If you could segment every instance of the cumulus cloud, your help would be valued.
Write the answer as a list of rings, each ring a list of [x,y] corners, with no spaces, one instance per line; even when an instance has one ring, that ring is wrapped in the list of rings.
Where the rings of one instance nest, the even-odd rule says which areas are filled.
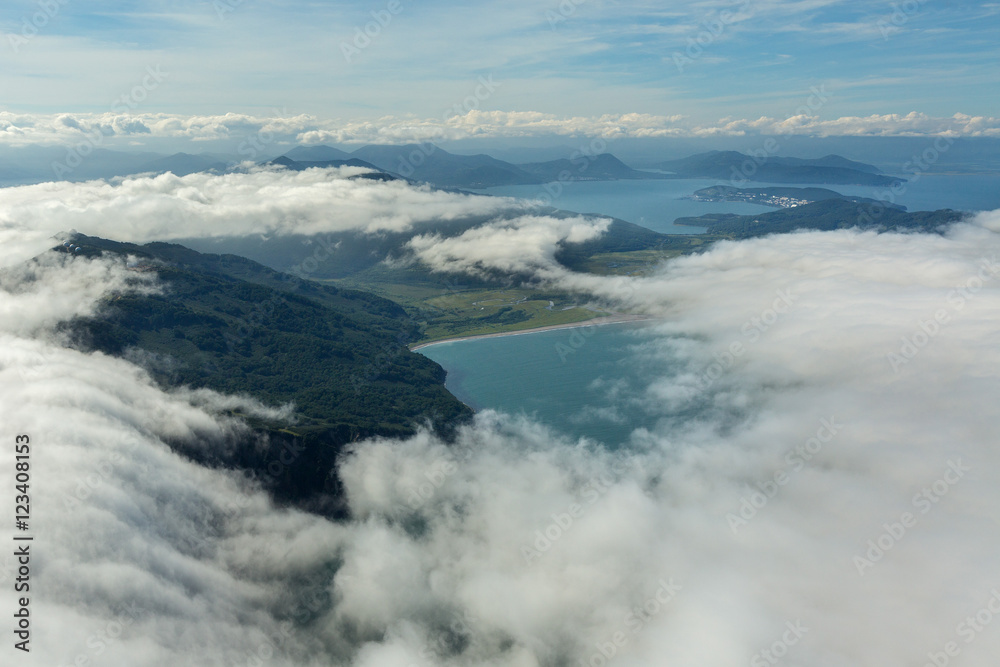
[[[637,386],[606,385],[657,418],[622,442],[573,441],[528,419],[484,412],[448,446],[426,432],[405,441],[377,440],[357,444],[341,470],[353,518],[340,524],[273,505],[239,474],[202,469],[171,452],[166,442],[223,440],[241,427],[219,414],[236,398],[164,391],[128,361],[62,348],[52,334],[58,322],[91,310],[107,291],[130,288],[115,267],[75,257],[3,285],[0,303],[0,418],[7,443],[19,432],[32,435],[34,553],[36,650],[25,664],[70,664],[80,656],[108,665],[257,664],[449,665],[621,664],[756,664],[851,665],[924,664],[948,649],[971,667],[993,665],[1000,643],[992,629],[999,493],[994,396],[1000,373],[1000,213],[992,212],[939,235],[810,232],[719,244],[703,254],[671,260],[645,278],[580,276],[559,268],[552,258],[559,241],[593,239],[606,221],[519,216],[445,239],[419,234],[410,245],[419,258],[445,270],[528,272],[540,281],[659,316],[630,353],[648,369]],[[171,227],[268,233],[321,223],[287,195],[269,212],[260,201],[235,204],[256,185],[327,193],[337,175],[308,173],[130,180],[18,192],[2,209],[11,238],[21,238],[47,210],[58,224],[82,219],[147,238]],[[368,193],[386,209],[428,196],[412,219],[466,209],[469,203],[389,185]],[[3,465],[0,484],[11,489],[14,469]],[[4,585],[3,608],[14,608],[9,585]]]
[[[554,436],[505,422],[495,443],[469,442],[470,460],[450,475],[444,467],[412,544],[416,580],[436,581],[479,625],[463,655],[476,665],[486,648],[503,637],[520,637],[536,658],[602,664],[602,648],[622,663],[745,664],[766,649],[794,664],[925,663],[953,640],[969,664],[989,665],[1000,647],[994,636],[975,629],[993,616],[985,607],[995,593],[990,529],[997,519],[990,490],[998,481],[991,385],[1000,377],[995,314],[1000,303],[1000,241],[995,212],[938,235],[812,232],[720,245],[708,253],[668,262],[656,276],[634,281],[628,299],[664,316],[632,354],[660,370],[633,397],[661,421],[659,428],[634,432],[621,461]],[[346,470],[355,507],[394,518],[416,494],[413,481],[394,476],[415,454],[427,480],[436,478],[425,447],[362,448]],[[637,624],[635,609],[652,598],[663,576],[684,587],[660,612]],[[387,656],[419,650],[399,620],[399,634],[369,650]],[[424,622],[423,650],[441,645],[431,623]],[[399,616],[417,624],[420,613],[400,608]],[[556,285],[579,289],[579,284],[545,274]],[[621,630],[625,645],[608,644]],[[808,629],[797,638],[786,626]],[[404,558],[397,543],[393,562]]]
[[[518,273],[552,272],[559,267],[554,256],[562,243],[578,243],[597,238],[607,230],[612,220],[604,218],[556,218],[548,216],[524,216],[513,219],[493,221],[470,229],[457,236],[444,238],[436,234],[416,236],[408,242],[408,246],[420,260],[439,271],[463,272],[482,276],[489,272]]]
[[[164,444],[169,441],[204,443],[224,440],[243,427],[219,413],[226,408],[261,410],[259,403],[199,392],[165,393],[137,366],[99,354],[84,354],[58,345],[55,324],[95,310],[101,297],[129,287],[118,269],[104,261],[75,258],[38,267],[30,276],[6,272],[0,298],[0,412],[4,440],[11,444],[20,433],[30,438],[31,557],[30,590],[13,594],[19,563],[11,546],[0,559],[4,607],[13,615],[17,598],[28,597],[32,623],[32,651],[17,662],[27,665],[97,664],[115,665],[230,664],[262,646],[282,645],[276,664],[315,664],[272,610],[294,608],[292,580],[301,575],[290,560],[283,561],[278,579],[286,579],[286,591],[274,585],[274,567],[258,559],[252,549],[273,540],[295,549],[288,532],[312,536],[311,549],[323,550],[335,528],[312,516],[275,510],[262,492],[240,475],[207,470],[178,457]],[[15,488],[13,457],[0,473],[5,488]],[[95,288],[104,277],[104,290]]]
[[[364,169],[345,167],[338,169],[313,169],[297,172],[280,169],[256,169],[248,173],[172,175],[129,177],[112,182],[96,181],[81,183],[57,182],[0,189],[0,237],[7,247],[3,254],[22,259],[44,247],[54,233],[75,229],[87,234],[121,241],[142,242],[183,238],[213,238],[233,236],[309,235],[356,230],[368,233],[408,231],[419,223],[438,222],[530,208],[529,204],[506,198],[454,194],[410,185],[402,181],[385,182],[350,178]]]
[[[221,140],[246,141],[248,146],[297,143],[388,144],[480,138],[508,138],[558,135],[614,138],[655,137],[741,136],[747,134],[792,134],[810,136],[933,136],[1000,137],[1000,119],[957,113],[950,117],[933,117],[919,112],[825,119],[805,113],[787,118],[724,119],[708,122],[679,115],[660,115],[636,112],[585,117],[571,117],[531,111],[473,110],[460,114],[449,114],[440,118],[386,116],[378,119],[325,119],[307,115],[289,116],[252,116],[232,113],[214,116],[187,116],[156,113],[126,115],[111,113],[35,114],[0,112],[0,144],[13,145],[43,144],[101,146],[151,139],[174,139],[198,142]]]

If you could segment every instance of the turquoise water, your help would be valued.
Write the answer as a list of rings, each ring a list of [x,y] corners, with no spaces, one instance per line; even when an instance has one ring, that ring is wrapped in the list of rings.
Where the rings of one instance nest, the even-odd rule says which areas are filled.
[[[553,200],[552,205],[565,210],[583,213],[593,213],[617,217],[662,233],[688,234],[702,232],[702,228],[673,225],[675,218],[715,213],[752,214],[776,209],[752,204],[698,202],[682,198],[702,188],[727,183],[703,179],[680,179],[674,180],[579,182],[561,183],[562,190]],[[992,210],[1000,208],[1000,173],[959,175],[941,174],[924,174],[908,183],[894,200],[912,211],[951,208],[966,210]],[[496,187],[478,191],[487,194],[536,199],[546,194],[542,185]],[[860,186],[833,186],[824,186],[844,194],[882,199],[887,198],[886,189]],[[782,184],[754,184],[748,187],[774,187]],[[803,184],[789,184],[790,187],[803,187]]]
[[[649,359],[644,360],[645,368],[640,368],[630,348],[644,341],[643,331],[650,325],[642,323],[625,323],[538,332],[520,335],[440,343],[423,348],[419,351],[448,369],[446,386],[457,397],[475,409],[491,408],[514,414],[525,414],[574,438],[587,437],[612,446],[624,442],[635,428],[653,425],[653,418],[640,407],[614,399],[626,392],[631,394],[641,373],[649,373]]]
[[[643,387],[655,377],[667,375],[667,369],[651,368],[649,355],[645,355],[641,366],[631,348],[650,336],[649,325],[631,323],[542,332],[513,336],[453,342],[423,348],[420,352],[441,364],[448,372],[447,386],[456,396],[476,409],[491,408],[514,414],[525,414],[572,437],[589,437],[613,446],[626,440],[634,429],[651,425],[666,416],[625,397],[639,397]],[[733,210],[725,205],[678,200],[674,197],[689,193],[712,182],[709,181],[630,181],[568,184],[558,206],[574,210],[612,215],[662,231],[690,232],[692,228],[671,230],[667,218],[682,210],[684,215],[697,215],[694,204],[705,212]],[[927,175],[908,185],[896,201],[914,210],[956,209],[963,210],[1000,210],[1000,175]],[[834,187],[843,193],[873,197],[879,194],[878,188]],[[537,186],[490,189],[520,196],[536,196]]]

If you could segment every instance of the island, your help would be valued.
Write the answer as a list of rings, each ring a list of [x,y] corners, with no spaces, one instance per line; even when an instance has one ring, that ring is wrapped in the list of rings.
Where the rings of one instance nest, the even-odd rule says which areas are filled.
[[[688,197],[692,200],[706,202],[743,202],[779,208],[791,208],[820,201],[834,199],[873,204],[882,200],[862,197],[845,195],[835,191],[823,188],[772,187],[760,188],[738,188],[730,186],[719,185],[700,189]],[[883,201],[885,205],[904,212],[907,207]]]

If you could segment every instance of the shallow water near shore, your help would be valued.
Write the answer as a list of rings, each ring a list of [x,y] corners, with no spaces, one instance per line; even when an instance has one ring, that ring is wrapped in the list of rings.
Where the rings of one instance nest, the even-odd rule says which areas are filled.
[[[644,371],[628,352],[629,348],[642,342],[650,322],[626,322],[596,326],[536,332],[531,334],[446,342],[429,346],[419,351],[449,370],[446,386],[458,398],[477,410],[488,408],[516,414],[525,414],[574,438],[587,437],[611,446],[624,442],[635,428],[652,424],[652,418],[637,407],[619,401],[624,390],[634,389]]]

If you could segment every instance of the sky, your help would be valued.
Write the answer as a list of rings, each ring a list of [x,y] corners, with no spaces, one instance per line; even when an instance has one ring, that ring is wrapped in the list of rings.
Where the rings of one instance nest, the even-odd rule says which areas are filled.
[[[66,0],[11,1],[5,4],[0,19],[0,133],[42,143],[56,138],[11,131],[49,124],[63,114],[118,118],[117,132],[137,119],[152,129],[156,118],[209,127],[201,132],[235,132],[232,115],[289,121],[304,141],[380,141],[434,137],[434,131],[466,136],[549,132],[641,136],[652,133],[791,132],[814,134],[960,133],[975,136],[1000,134],[995,117],[1000,3],[990,2],[911,0],[902,3],[825,0],[704,2],[575,0],[509,0],[472,3],[407,0],[344,2],[240,0],[89,2]]]

